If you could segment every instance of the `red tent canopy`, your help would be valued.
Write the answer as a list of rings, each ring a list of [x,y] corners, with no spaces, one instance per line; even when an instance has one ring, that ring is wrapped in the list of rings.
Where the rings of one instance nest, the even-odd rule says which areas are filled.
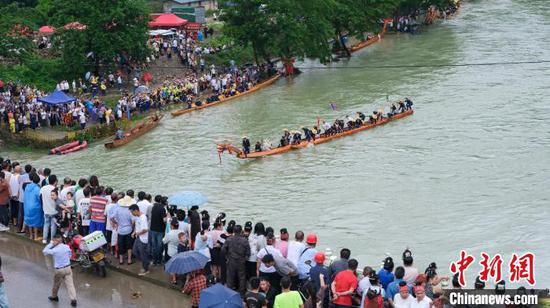
[[[55,32],[55,28],[50,26],[43,26],[39,28],[39,33],[47,34],[51,34]]]
[[[153,21],[149,22],[149,26],[152,27],[180,27],[186,24],[187,20],[181,18],[174,14],[168,13],[164,14],[162,14],[155,18]]]

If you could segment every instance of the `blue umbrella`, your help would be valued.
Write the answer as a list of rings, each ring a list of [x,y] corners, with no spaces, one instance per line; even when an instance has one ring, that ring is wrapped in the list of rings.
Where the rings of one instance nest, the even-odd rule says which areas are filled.
[[[149,93],[150,91],[148,87],[143,85],[140,86],[136,88],[134,93],[137,94],[145,93]]]
[[[208,198],[199,192],[193,191],[183,191],[173,195],[168,198],[169,205],[175,205],[179,208],[188,208],[195,205],[198,206],[202,205],[208,202]]]
[[[165,267],[165,271],[168,273],[185,274],[196,270],[203,269],[208,261],[208,258],[199,252],[197,251],[186,251],[175,255],[166,263]]]
[[[218,283],[212,286],[201,291],[200,296],[199,308],[242,308],[243,306],[242,300],[240,294]]]

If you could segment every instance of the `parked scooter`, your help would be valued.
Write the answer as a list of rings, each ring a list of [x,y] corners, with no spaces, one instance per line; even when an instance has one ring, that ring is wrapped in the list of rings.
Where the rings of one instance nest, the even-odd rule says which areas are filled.
[[[87,270],[91,268],[101,277],[106,277],[106,263],[107,261],[105,252],[103,248],[103,242],[106,244],[105,238],[102,232],[97,231],[84,237],[80,235],[71,236],[68,244],[71,248],[73,252],[73,261],[76,261],[83,269]]]

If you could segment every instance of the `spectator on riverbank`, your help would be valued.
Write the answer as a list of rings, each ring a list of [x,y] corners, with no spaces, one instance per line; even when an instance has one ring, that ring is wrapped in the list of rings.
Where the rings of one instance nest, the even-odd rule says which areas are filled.
[[[137,275],[144,276],[149,274],[149,262],[150,264],[149,255],[149,247],[148,243],[149,234],[149,230],[147,218],[144,213],[141,212],[137,204],[132,204],[129,208],[130,212],[134,217],[134,231],[132,234],[133,239],[134,237],[133,254],[141,260],[142,266],[142,271]]]
[[[7,296],[4,285],[5,281],[5,279],[2,272],[2,259],[0,255],[0,307],[4,307],[9,308],[9,304]]]
[[[7,180],[6,179],[6,175],[4,171],[0,171],[0,224],[5,225],[3,226],[8,226],[10,222],[9,219],[9,204],[10,200],[9,191],[9,185]]]
[[[24,222],[29,229],[30,238],[37,241],[42,239],[39,235],[39,229],[43,227],[44,223],[44,214],[40,197],[41,195],[41,190],[39,185],[40,181],[39,177],[36,173],[32,173],[30,176],[32,183],[27,184],[25,188],[24,211],[25,217]]]
[[[187,275],[187,278],[182,292],[191,295],[191,304],[193,308],[198,308],[200,300],[200,291],[206,288],[207,286],[206,282],[206,278],[202,272],[202,270],[197,270]]]

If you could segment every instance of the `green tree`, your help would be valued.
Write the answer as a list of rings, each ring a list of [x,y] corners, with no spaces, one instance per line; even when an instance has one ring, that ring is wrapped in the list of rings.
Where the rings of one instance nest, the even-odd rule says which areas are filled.
[[[146,45],[149,16],[149,10],[147,4],[144,0],[83,0],[79,1],[67,0],[47,0],[40,4],[41,8],[47,16],[51,16],[52,23],[58,27],[62,27],[66,23],[77,21],[87,26],[85,30],[60,30],[64,61],[70,66],[66,69],[75,76],[91,69],[96,73],[100,73],[102,67],[112,67],[116,65],[115,59],[118,55],[122,55],[132,62],[142,62],[149,53]]]
[[[274,57],[281,57],[287,59],[309,57],[319,58],[325,61],[330,58],[330,49],[328,44],[332,31],[331,25],[326,18],[327,11],[320,6],[317,1],[303,0],[280,0],[267,2],[262,0],[222,0],[220,4],[223,11],[222,19],[225,23],[225,32],[234,38],[237,43],[246,46],[250,44],[253,50],[255,60],[258,64],[260,58],[269,61]],[[326,0],[318,0],[323,3]]]

